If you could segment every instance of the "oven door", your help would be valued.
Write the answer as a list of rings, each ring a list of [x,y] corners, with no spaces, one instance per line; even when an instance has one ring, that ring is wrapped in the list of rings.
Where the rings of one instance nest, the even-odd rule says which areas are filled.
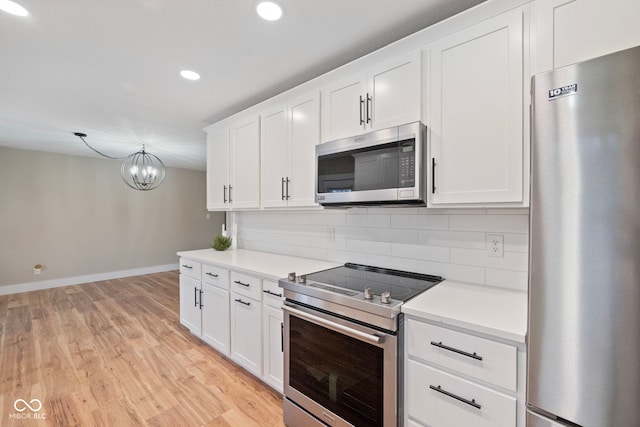
[[[329,426],[371,426],[388,427],[397,425],[397,387],[398,383],[397,352],[397,335],[387,333],[286,301],[284,307],[284,362],[285,424],[296,427],[321,425],[316,419]],[[302,412],[301,407],[317,419],[296,412]]]

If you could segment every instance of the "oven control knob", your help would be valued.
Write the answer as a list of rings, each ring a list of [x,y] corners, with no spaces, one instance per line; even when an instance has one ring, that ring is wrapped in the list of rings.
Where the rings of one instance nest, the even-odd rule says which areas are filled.
[[[381,294],[381,303],[388,304],[390,304],[391,300],[391,296],[389,291],[386,291]]]
[[[364,299],[368,300],[372,300],[373,298],[373,292],[371,288],[365,288],[364,291]]]
[[[307,276],[305,275],[299,275],[297,278],[298,283],[302,284],[306,284],[307,278]]]
[[[288,274],[288,280],[291,281],[295,282],[296,280],[296,273],[294,272],[292,272]]]

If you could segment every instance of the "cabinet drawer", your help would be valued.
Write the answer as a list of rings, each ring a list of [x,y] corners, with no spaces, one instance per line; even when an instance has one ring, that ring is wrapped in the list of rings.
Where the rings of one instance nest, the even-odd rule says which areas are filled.
[[[430,426],[447,427],[467,426],[484,427],[514,427],[516,423],[516,399],[430,367],[414,361],[409,361],[407,372],[407,406],[408,416]]]
[[[229,288],[229,271],[221,268],[207,265],[203,263],[202,268],[202,281],[209,284],[228,290]]]
[[[283,289],[279,287],[277,283],[264,280],[262,284],[263,301],[268,305],[278,309],[280,309],[282,305],[283,299]]]
[[[258,301],[262,301],[262,288],[261,279],[255,277],[231,271],[231,290],[240,294]]]
[[[517,388],[517,351],[516,347],[496,342],[409,319],[407,329],[408,350],[409,356],[414,356],[441,366],[479,379],[514,392]]]
[[[200,280],[201,278],[201,264],[197,262],[188,259],[182,258],[180,260],[180,273],[193,278]]]

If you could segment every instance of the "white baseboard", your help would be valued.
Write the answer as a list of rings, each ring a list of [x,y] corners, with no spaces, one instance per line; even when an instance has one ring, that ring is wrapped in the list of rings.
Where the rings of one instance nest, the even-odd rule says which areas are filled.
[[[179,268],[179,264],[170,264],[125,270],[72,277],[25,283],[2,286],[0,286],[0,295],[5,295],[24,292],[74,285],[93,282],[155,273],[176,270]]]

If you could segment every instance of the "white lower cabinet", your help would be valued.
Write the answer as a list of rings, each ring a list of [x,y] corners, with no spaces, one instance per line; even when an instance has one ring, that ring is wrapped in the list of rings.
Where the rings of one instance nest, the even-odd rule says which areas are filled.
[[[512,427],[516,425],[516,398],[490,389],[418,362],[410,360],[407,368],[408,383],[407,404],[409,409],[408,415],[427,425],[437,427],[457,427],[461,426],[494,427]]]
[[[281,308],[284,299],[282,290],[275,281],[264,280],[258,277],[185,259],[180,259],[180,322],[205,342],[240,365],[279,392],[283,393],[283,314]]]
[[[405,421],[407,425],[438,427],[476,426],[481,427],[514,427],[518,425],[518,399],[520,395],[518,388],[518,349],[514,346],[413,319],[408,319],[406,328],[405,371]]]
[[[262,374],[262,302],[246,296],[237,292],[231,292],[231,308],[230,312],[231,328],[231,358],[250,372],[260,377]]]
[[[210,345],[225,355],[230,355],[230,320],[229,291],[209,284],[203,283],[203,292],[202,297],[203,301],[202,322],[202,339]]]
[[[194,334],[200,337],[202,330],[201,315],[201,311],[199,307],[199,301],[201,288],[201,284],[200,280],[180,273],[180,322]]]
[[[281,308],[283,299],[282,296],[282,291],[275,282],[263,281],[263,380],[280,392],[283,392],[283,367],[284,363],[283,356],[283,313]]]

